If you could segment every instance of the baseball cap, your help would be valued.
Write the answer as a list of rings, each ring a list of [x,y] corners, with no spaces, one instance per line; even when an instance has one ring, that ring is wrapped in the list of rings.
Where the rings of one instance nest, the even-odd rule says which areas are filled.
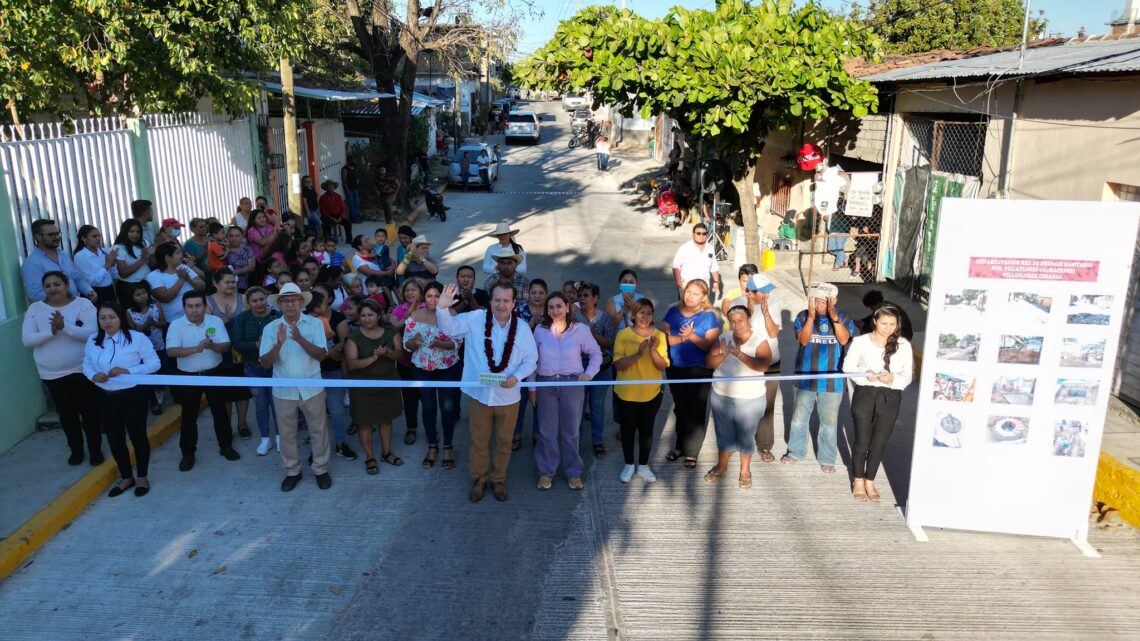
[[[770,293],[772,291],[777,287],[764,275],[758,273],[751,275],[747,283],[746,289],[750,292]]]
[[[837,287],[835,285],[828,283],[819,283],[812,289],[812,298],[819,299],[828,299],[837,297],[839,292]]]
[[[184,224],[174,218],[167,218],[162,221],[161,226],[163,228],[169,227],[179,229],[183,228]]]

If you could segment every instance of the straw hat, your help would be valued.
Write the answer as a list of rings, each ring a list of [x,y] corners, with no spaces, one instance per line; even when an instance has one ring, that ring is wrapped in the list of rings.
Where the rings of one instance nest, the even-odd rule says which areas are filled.
[[[421,234],[412,239],[410,245],[420,245],[425,244],[429,245],[433,243],[427,239],[426,235]]]
[[[324,189],[331,184],[333,189],[339,188],[339,183],[332,179],[327,179],[320,184],[321,188]]]
[[[301,297],[304,305],[308,305],[312,300],[312,294],[309,292],[304,292],[300,290],[299,286],[294,283],[287,283],[281,287],[279,293],[268,297],[268,302],[271,306],[278,307],[278,300],[282,297],[292,296],[296,295]]]
[[[499,223],[493,232],[487,235],[490,237],[498,237],[499,235],[508,234],[512,237],[518,234],[520,230],[512,229],[508,223]]]
[[[496,261],[504,259],[511,259],[520,264],[523,259],[523,257],[518,254],[509,246],[505,247],[501,247],[490,256]]]

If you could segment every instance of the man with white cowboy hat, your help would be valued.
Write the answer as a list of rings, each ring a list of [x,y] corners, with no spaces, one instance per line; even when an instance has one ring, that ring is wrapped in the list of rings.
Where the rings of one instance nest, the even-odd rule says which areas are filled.
[[[499,246],[498,250],[492,254],[492,259],[496,261],[497,271],[487,278],[484,289],[491,292],[497,283],[508,283],[514,288],[516,301],[523,301],[528,292],[529,280],[518,270],[518,266],[523,262],[523,257],[510,247]]]
[[[396,268],[395,275],[403,279],[416,278],[426,281],[433,281],[439,270],[438,266],[430,259],[429,252],[431,243],[425,235],[419,234],[413,238],[408,250]]]
[[[499,223],[494,230],[487,236],[496,238],[498,242],[488,247],[483,260],[483,270],[486,275],[493,275],[497,269],[497,262],[494,256],[501,248],[510,248],[522,258],[515,271],[521,274],[525,274],[527,270],[526,254],[522,247],[514,241],[514,236],[518,234],[520,230],[514,229],[507,223]]]
[[[772,293],[777,288],[767,276],[761,273],[749,275],[742,295],[732,301],[731,305],[745,305],[752,309],[751,323],[753,331],[766,337],[773,358],[764,374],[777,376],[781,371],[780,354],[778,342],[782,319],[782,310]],[[774,444],[774,409],[779,385],[778,381],[765,381],[766,409],[757,431],[756,441],[761,460],[765,462],[773,462],[775,458],[771,451]]]
[[[269,297],[269,304],[282,310],[283,316],[269,323],[262,332],[259,350],[261,367],[272,370],[274,378],[296,378],[321,379],[320,362],[327,356],[326,341],[323,324],[319,319],[302,314],[302,310],[312,299],[312,293],[304,292],[293,282],[282,286],[279,293]],[[298,450],[298,411],[303,413],[311,436],[312,456],[312,467],[319,489],[328,489],[332,483],[327,469],[332,450],[326,413],[325,392],[322,385],[298,387],[290,386],[274,387],[272,391],[280,438],[280,450],[286,474],[280,488],[286,492],[293,490],[301,479],[301,468]]]
[[[829,283],[819,283],[810,292],[807,309],[796,315],[794,327],[799,346],[796,358],[796,374],[842,373],[843,349],[850,341],[855,330],[853,320],[837,308],[838,287]],[[820,426],[818,434],[816,459],[824,473],[831,474],[835,469],[838,412],[844,393],[845,380],[841,378],[818,379],[817,377],[793,382],[795,399],[787,452],[780,460],[785,463],[794,463],[805,458],[808,445],[810,417],[814,409],[818,413]]]

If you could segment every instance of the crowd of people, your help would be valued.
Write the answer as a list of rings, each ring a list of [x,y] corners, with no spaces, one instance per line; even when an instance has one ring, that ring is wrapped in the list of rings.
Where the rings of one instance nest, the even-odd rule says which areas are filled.
[[[529,405],[538,489],[550,491],[560,470],[571,490],[583,489],[582,437],[595,458],[605,458],[606,405],[620,428],[623,482],[657,479],[649,464],[664,385],[670,386],[677,435],[664,459],[696,469],[711,412],[718,455],[703,479],[715,483],[727,475],[733,453],[739,455],[738,485],[752,487],[751,460],[776,461],[773,412],[778,382],[753,377],[781,372],[782,311],[772,293],[776,286],[752,264],[739,269],[737,287],[725,293],[703,224],[698,224],[672,264],[679,300],[656,305],[639,289],[637,273],[624,269],[610,292],[598,283],[566,281],[559,290],[531,274],[516,230],[504,222],[495,228],[481,264],[459,266],[451,280],[441,273],[427,237],[404,225],[391,245],[383,226],[370,238],[350,235],[351,216],[342,227],[355,253],[343,256],[329,229],[286,212],[277,214],[262,200],[241,199],[232,220],[193,219],[186,239],[174,218],[152,227],[152,204],[137,200],[109,250],[96,227],[81,227],[72,256],[61,250],[59,227],[48,219],[32,223],[35,248],[21,269],[30,302],[22,336],[59,411],[73,464],[101,464],[103,434],[122,475],[109,494],[149,492],[146,411],[162,412],[165,390],[122,383],[121,375],[162,372],[180,376],[169,397],[181,407],[180,471],[192,471],[198,451],[197,417],[205,396],[221,457],[238,461],[232,438],[253,438],[246,414],[252,399],[261,457],[277,449],[287,472],[280,489],[292,491],[302,478],[300,446],[311,445],[309,463],[319,489],[331,487],[330,456],[358,459],[347,438],[356,435],[368,475],[405,463],[392,449],[393,422],[403,416],[405,446],[427,438],[422,468],[455,469],[454,434],[464,395],[469,419],[470,500],[479,501],[489,488],[497,499],[506,500],[508,463],[522,444]],[[805,309],[793,318],[797,374],[858,373],[852,407],[856,436],[854,497],[877,502],[874,478],[913,368],[910,345],[900,332],[908,323],[899,307],[880,300],[859,326],[839,308],[837,287],[824,283],[813,288]],[[837,418],[845,383],[843,378],[807,378],[794,382],[795,406],[784,464],[807,458],[809,415],[819,414],[818,461],[824,473],[835,472]],[[204,376],[423,382],[424,386],[224,386],[197,383]],[[126,445],[128,438],[136,451],[133,467]]]

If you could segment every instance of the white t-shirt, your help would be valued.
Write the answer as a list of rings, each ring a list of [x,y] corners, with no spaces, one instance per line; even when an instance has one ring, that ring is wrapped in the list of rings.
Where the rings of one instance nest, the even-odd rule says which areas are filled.
[[[713,272],[719,272],[719,265],[715,258],[712,246],[707,242],[702,250],[691,240],[683,244],[678,250],[675,256],[672,267],[680,269],[680,274],[683,284],[695,279],[709,283]]]
[[[753,305],[750,323],[754,333],[758,333],[766,337],[772,354],[772,363],[780,363],[779,336],[779,330],[776,337],[769,337],[764,316],[759,305]],[[780,331],[782,331],[782,310],[775,296],[769,295],[768,300],[768,307],[770,315]],[[730,307],[739,305],[748,306],[747,295],[742,295],[732,300]]]
[[[357,255],[353,255],[351,260],[354,271],[358,272],[362,266],[366,266],[378,273],[382,270],[375,262],[367,260]],[[362,279],[366,277],[362,275]]]
[[[119,279],[125,282],[137,283],[145,280],[152,270],[147,263],[143,249],[136,246],[132,248],[136,257],[132,258],[126,245],[119,244],[114,246],[119,252],[117,260],[122,261],[129,266],[141,261],[143,262],[142,266],[130,274],[125,276],[120,275]]]
[[[765,398],[765,384],[763,380],[752,381],[716,382],[717,378],[749,376],[757,376],[763,373],[751,369],[735,356],[728,354],[713,374],[712,390],[720,395],[737,399],[752,400]],[[751,338],[741,348],[742,353],[752,357],[756,357],[756,351],[765,341],[764,334],[753,331]],[[732,334],[728,333],[724,338],[730,345],[734,344]]]
[[[197,346],[209,334],[214,343],[229,343],[230,339],[223,322],[219,317],[207,313],[200,325],[194,325],[184,316],[170,323],[166,340],[166,348],[185,348]],[[222,363],[222,355],[215,351],[207,349],[197,354],[177,358],[177,366],[179,370],[187,372],[199,372],[215,368]]]
[[[176,296],[170,302],[158,302],[168,323],[184,316],[182,297],[185,293],[194,290],[192,283],[186,280]],[[148,274],[146,278],[152,289],[173,287],[178,280],[178,276],[155,270]],[[179,266],[179,270],[186,270],[190,268],[183,266]]]

